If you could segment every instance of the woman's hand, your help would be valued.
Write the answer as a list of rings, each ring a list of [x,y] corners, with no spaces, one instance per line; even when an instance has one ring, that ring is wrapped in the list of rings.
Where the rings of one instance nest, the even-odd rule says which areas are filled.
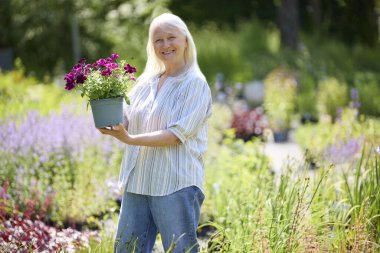
[[[128,143],[129,135],[128,131],[127,131],[122,123],[119,124],[115,126],[111,126],[106,128],[98,128],[99,131],[103,134],[109,135],[114,137],[124,143]]]

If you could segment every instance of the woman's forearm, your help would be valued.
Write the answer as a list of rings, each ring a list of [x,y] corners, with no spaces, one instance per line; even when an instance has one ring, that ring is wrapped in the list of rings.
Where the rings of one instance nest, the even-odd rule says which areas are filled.
[[[141,134],[133,135],[128,134],[128,135],[125,141],[126,144],[140,146],[147,146],[156,147],[161,146],[176,145],[180,143],[180,140],[171,132],[167,130],[159,130],[161,131],[156,131],[154,132]]]

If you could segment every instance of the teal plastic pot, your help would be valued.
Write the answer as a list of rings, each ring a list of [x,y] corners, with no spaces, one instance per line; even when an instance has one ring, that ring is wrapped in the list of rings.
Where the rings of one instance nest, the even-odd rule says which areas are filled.
[[[124,97],[118,97],[116,98],[103,99],[95,100],[91,100],[90,103],[92,111],[94,122],[96,128],[101,128],[109,126],[113,126],[123,122],[123,105]]]

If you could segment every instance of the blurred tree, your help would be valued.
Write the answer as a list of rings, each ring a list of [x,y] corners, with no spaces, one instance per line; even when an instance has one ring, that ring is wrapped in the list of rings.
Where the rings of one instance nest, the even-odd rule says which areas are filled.
[[[41,78],[66,71],[78,60],[78,56],[84,57],[91,61],[101,57],[107,57],[115,48],[116,43],[131,45],[128,40],[134,40],[132,48],[137,46],[144,53],[142,41],[137,39],[142,34],[141,27],[146,27],[153,15],[157,15],[160,6],[165,6],[169,0],[127,0],[59,0],[55,1],[45,0],[34,1],[14,0],[0,0],[0,47],[10,47],[15,51],[15,56],[21,59],[28,73],[32,73]]]
[[[9,47],[9,45],[12,45],[13,41],[12,25],[12,21],[11,14],[12,13],[11,6],[11,0],[0,0],[0,49],[2,48]]]
[[[379,29],[380,7],[380,0],[300,0],[300,16],[302,28],[304,31],[311,32],[322,32],[334,37],[341,39],[345,44],[352,45],[358,43],[368,46],[374,47],[379,45]]]
[[[13,1],[6,1],[8,5],[9,25],[2,32],[2,37],[8,38],[1,41],[2,46],[12,47],[15,52],[16,57],[20,57],[27,71],[33,73],[40,78],[48,74],[52,74],[59,64],[63,68],[70,66],[75,61],[73,53],[73,45],[71,36],[72,28],[70,22],[72,17],[78,16],[79,31],[88,31],[93,26],[99,25],[102,21],[102,15],[96,16],[88,12],[86,14],[86,18],[80,19],[85,9],[81,8],[81,3],[83,7],[85,1],[87,5],[95,5],[98,1],[98,10],[104,10],[104,8],[110,8],[111,3],[103,4],[99,4],[103,2],[96,0],[87,1],[81,0],[77,1],[71,0],[51,1],[47,0],[33,1],[11,0]],[[108,45],[106,40],[102,37],[102,33],[97,32],[92,34],[92,41],[101,46],[97,48],[93,48],[95,51]],[[82,37],[84,42],[90,38],[85,32]],[[83,50],[86,53],[90,50]]]
[[[361,43],[373,47],[379,44],[379,14],[376,9],[376,1],[379,9],[379,0],[341,0],[332,1],[324,0],[324,5],[327,10],[327,16],[323,17],[325,22],[329,22],[329,32],[333,34],[338,34],[346,43],[350,44]]]
[[[273,22],[276,15],[276,9],[273,0],[207,0],[209,1],[195,0],[190,1],[184,0],[171,0],[168,7],[176,14],[182,17],[185,21],[194,23],[201,25],[211,21],[221,26],[226,25],[233,27],[235,27],[240,21],[249,19],[253,17],[263,20]]]
[[[278,26],[280,30],[281,36],[281,44],[286,47],[294,49],[298,48],[297,47],[298,40],[299,20],[299,9],[298,0],[281,0],[281,1],[278,7]]]
[[[276,20],[281,32],[283,44],[295,49],[297,42],[298,27],[307,32],[321,31],[325,34],[341,38],[346,43],[350,44],[361,43],[366,45],[379,46],[379,26],[380,0],[238,0],[210,0],[206,1],[198,0],[189,1],[185,0],[78,0],[58,0],[54,1],[46,0],[33,1],[17,0],[0,0],[0,48],[12,48],[15,56],[21,59],[28,73],[35,73],[38,77],[42,77],[46,74],[58,73],[71,67],[77,58],[74,54],[73,44],[81,46],[76,48],[77,55],[80,49],[81,56],[91,60],[108,55],[114,49],[126,52],[143,64],[145,55],[143,48],[145,43],[147,25],[152,17],[169,9],[183,18],[186,22],[201,25],[211,22],[215,23],[218,27],[228,26],[234,29],[239,27],[240,21],[255,19],[267,24],[273,24]],[[73,43],[72,35],[77,31],[79,42]]]

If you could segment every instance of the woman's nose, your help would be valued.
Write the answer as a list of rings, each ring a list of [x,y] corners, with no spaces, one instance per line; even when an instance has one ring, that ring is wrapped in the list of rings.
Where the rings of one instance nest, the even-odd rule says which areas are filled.
[[[170,46],[170,41],[166,40],[164,40],[163,45],[164,49],[165,48]]]

